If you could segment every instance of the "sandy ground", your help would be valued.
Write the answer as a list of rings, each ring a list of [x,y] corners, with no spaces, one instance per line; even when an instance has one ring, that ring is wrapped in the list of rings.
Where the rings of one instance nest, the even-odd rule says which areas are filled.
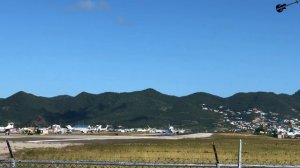
[[[22,142],[10,141],[11,148],[13,152],[13,154],[17,150],[29,148],[45,148],[49,147],[54,148],[52,147],[57,148],[64,147],[72,144],[70,143],[54,143],[56,144],[50,143],[36,143]],[[6,142],[0,142],[0,160],[7,157],[9,153],[9,151]]]
[[[172,139],[177,140],[175,139],[196,138],[206,138],[211,136],[211,133],[199,133],[197,134],[182,135],[166,136],[143,135],[131,135],[121,136],[87,135],[47,135],[41,136],[35,135],[31,136],[19,135],[9,135],[11,136],[0,135],[0,160],[7,157],[9,153],[5,140],[8,139],[10,143],[11,147],[14,152],[21,149],[30,148],[45,148],[50,147],[55,148],[59,148],[71,145],[78,145],[86,143],[97,142],[113,141],[128,140],[151,139]]]

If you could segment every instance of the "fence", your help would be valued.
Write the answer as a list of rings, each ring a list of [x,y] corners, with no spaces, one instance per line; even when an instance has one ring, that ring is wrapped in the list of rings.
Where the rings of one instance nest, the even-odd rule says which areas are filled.
[[[242,164],[242,140],[240,140],[238,151],[238,164],[220,164],[217,151],[215,144],[213,146],[216,162],[215,164],[206,164],[202,163],[192,164],[170,163],[161,163],[155,162],[151,163],[135,162],[128,162],[106,161],[75,161],[53,160],[15,160],[15,159],[10,146],[10,144],[7,139],[6,141],[10,155],[10,160],[0,160],[0,168],[101,168],[113,168],[117,167],[119,168],[128,167],[145,168],[160,167],[158,168],[181,167],[197,167],[208,168],[212,167],[221,168],[237,168],[235,167],[242,168],[242,167],[249,168],[300,168],[300,165],[252,165]]]
[[[128,162],[116,162],[94,161],[71,161],[51,160],[53,161],[47,160],[10,160],[8,161],[0,161],[0,167],[3,168],[116,168],[116,167],[120,168],[127,167],[146,168],[150,168],[157,167],[161,168],[170,167],[189,167],[191,168],[196,167],[209,168],[214,167],[231,168],[235,168],[239,166],[238,164],[217,164],[219,165],[213,164],[186,164],[158,163],[150,163]],[[243,167],[248,168],[300,168],[300,165],[242,165]]]

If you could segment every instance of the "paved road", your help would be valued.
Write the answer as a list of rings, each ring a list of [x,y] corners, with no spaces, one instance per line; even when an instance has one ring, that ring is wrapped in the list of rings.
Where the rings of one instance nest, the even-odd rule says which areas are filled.
[[[198,134],[178,135],[155,135],[151,134],[125,135],[114,135],[116,136],[108,135],[90,135],[92,134],[86,135],[82,134],[78,135],[71,134],[67,135],[66,134],[62,135],[33,135],[29,136],[25,135],[16,135],[4,136],[0,136],[0,142],[2,141],[4,142],[6,138],[10,141],[23,142],[33,143],[50,142],[71,142],[77,143],[75,142],[102,140],[123,140],[128,139],[126,140],[133,139],[176,139],[197,138],[204,138],[209,137],[213,134],[209,133],[196,133]]]

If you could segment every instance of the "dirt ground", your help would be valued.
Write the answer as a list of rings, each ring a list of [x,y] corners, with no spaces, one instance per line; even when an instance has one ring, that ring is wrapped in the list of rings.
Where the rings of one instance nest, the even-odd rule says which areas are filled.
[[[58,148],[65,147],[69,145],[76,145],[80,143],[75,144],[73,143],[49,143],[45,142],[41,143],[32,143],[28,142],[14,141],[10,141],[10,145],[13,152],[13,153],[17,151],[17,150],[29,148],[45,148],[49,147],[54,148]],[[5,159],[9,156],[9,151],[6,142],[0,142],[0,160]]]
[[[9,140],[13,153],[20,149],[31,148],[31,149],[38,148],[45,148],[49,147],[54,148],[58,148],[65,147],[71,145],[78,145],[86,143],[90,143],[101,142],[105,143],[105,141],[113,141],[128,140],[151,139],[174,139],[197,138],[206,138],[211,136],[211,133],[200,133],[196,134],[183,135],[165,136],[143,135],[127,135],[121,136],[85,135],[84,134],[78,135],[42,135],[44,136],[38,135],[10,135],[8,136],[4,135],[0,135],[0,159],[6,159],[9,155],[9,151],[5,139]]]

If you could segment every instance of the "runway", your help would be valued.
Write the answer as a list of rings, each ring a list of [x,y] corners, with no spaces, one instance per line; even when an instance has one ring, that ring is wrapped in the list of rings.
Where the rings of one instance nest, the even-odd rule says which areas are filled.
[[[58,148],[65,147],[71,145],[79,145],[89,143],[116,143],[122,141],[132,141],[139,140],[154,139],[171,140],[191,138],[207,138],[213,135],[210,133],[199,133],[195,134],[181,135],[176,135],[168,136],[140,134],[134,135],[96,135],[88,134],[90,135],[80,134],[76,135],[72,134],[66,135],[10,135],[8,136],[4,135],[0,135],[0,160],[2,159],[3,155],[7,155],[8,153],[7,145],[5,141],[6,139],[10,142],[13,152],[21,149],[30,148]]]

